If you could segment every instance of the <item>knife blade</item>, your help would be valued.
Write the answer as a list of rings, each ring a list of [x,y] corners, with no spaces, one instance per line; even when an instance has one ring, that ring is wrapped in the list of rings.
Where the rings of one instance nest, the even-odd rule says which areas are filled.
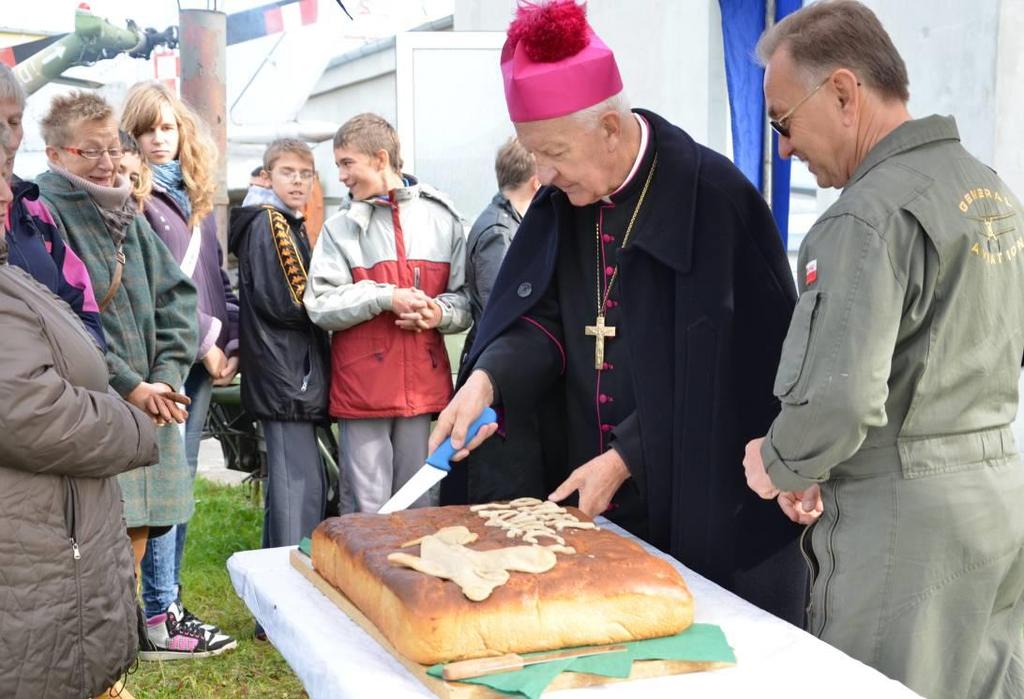
[[[541,663],[570,658],[584,657],[601,654],[623,652],[627,650],[626,645],[613,645],[560,651],[529,656],[523,656],[513,653],[495,657],[478,658],[450,663],[444,666],[442,673],[444,680],[459,680],[499,673],[519,670],[526,666]]]
[[[450,436],[428,457],[424,465],[377,511],[382,515],[406,509],[450,472],[451,466],[450,460],[457,450],[452,446]],[[493,408],[487,407],[468,428],[465,443],[471,441],[483,425],[496,422],[497,416]]]

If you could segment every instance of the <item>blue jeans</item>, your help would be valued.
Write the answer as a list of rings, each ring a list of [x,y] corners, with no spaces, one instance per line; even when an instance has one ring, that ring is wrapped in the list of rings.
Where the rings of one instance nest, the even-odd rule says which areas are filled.
[[[187,523],[180,523],[165,534],[148,540],[146,551],[141,563],[142,575],[142,597],[146,616],[150,617],[165,611],[180,595],[180,569],[187,531]],[[185,382],[184,391],[191,400],[184,436],[186,458],[194,480],[197,469],[199,445],[212,394],[212,381],[204,366],[200,363],[193,366]]]

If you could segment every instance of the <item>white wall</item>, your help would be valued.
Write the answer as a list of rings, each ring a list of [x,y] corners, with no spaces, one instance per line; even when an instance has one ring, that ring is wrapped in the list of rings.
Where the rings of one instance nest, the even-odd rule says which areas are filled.
[[[865,0],[877,15],[906,63],[910,81],[911,102],[909,106],[912,116],[921,117],[935,113],[955,116],[966,148],[985,163],[993,163],[995,152],[997,58],[1001,0],[915,0],[896,2],[889,0]],[[1018,5],[1020,0],[1009,0]]]
[[[631,103],[652,109],[683,128],[701,142],[723,152],[727,148],[728,115],[718,0],[686,0],[670,3],[648,0],[623,3],[618,0],[589,0],[588,16],[597,33],[615,52]],[[299,120],[328,120],[340,124],[358,112],[373,111],[396,123],[395,48],[389,47],[342,64],[328,67],[297,116]],[[454,31],[505,31],[515,9],[515,0],[455,0]],[[334,177],[333,155],[329,142],[314,149],[329,209],[345,196],[345,189]],[[476,197],[471,201],[457,202],[471,220],[475,214]],[[467,144],[460,142],[458,133],[452,132],[452,152],[464,151]],[[500,74],[494,70],[495,85],[500,85]],[[490,178],[490,168],[479,176]]]
[[[1024,92],[1021,88],[1021,77],[1024,73],[1024,52],[1020,38],[1024,32],[1024,4],[1018,0],[1002,0],[999,18],[998,46],[995,65],[996,81],[996,97],[994,105],[995,123],[994,147],[995,151],[993,162],[995,168],[1019,198],[1024,195],[1024,131],[1021,127],[1021,116],[1024,112]]]
[[[310,120],[331,121],[339,126],[353,116],[365,112],[375,112],[394,124],[396,116],[395,51],[392,46],[339,65],[329,66],[315,86],[309,98],[296,116],[299,121]],[[326,214],[330,216],[348,191],[338,180],[331,140],[318,145],[313,149],[324,193]]]
[[[412,32],[399,36],[397,44],[398,129],[407,170],[449,196],[462,216],[471,223],[491,200],[497,189],[494,167],[495,152],[514,132],[508,119],[499,67],[504,32]]]
[[[1024,4],[1018,0],[1001,0],[995,67],[994,136],[994,156],[992,164],[1013,192],[1020,196],[1024,195],[1024,131],[1021,127],[1020,115],[1024,113],[1024,92],[1019,88],[1024,68],[1024,52],[1019,38],[1024,30]],[[1014,424],[1014,431],[1018,449],[1024,447],[1024,416],[1018,407],[1018,417]],[[1019,394],[1024,397],[1024,373],[1019,382]]]

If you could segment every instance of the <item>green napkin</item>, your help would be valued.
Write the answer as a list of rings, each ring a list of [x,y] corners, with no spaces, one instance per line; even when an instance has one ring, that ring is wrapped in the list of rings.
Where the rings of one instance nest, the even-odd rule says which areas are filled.
[[[521,670],[484,676],[460,681],[482,685],[502,693],[517,694],[533,699],[540,696],[549,683],[563,671],[580,672],[616,678],[628,678],[634,660],[670,660],[700,662],[718,662],[735,663],[735,656],[720,627],[708,624],[695,624],[677,635],[626,643],[628,650],[624,652],[565,659],[528,666]],[[431,676],[442,678],[443,664],[431,666],[427,671]]]
[[[297,549],[308,557],[311,557],[311,539],[308,537],[303,537],[300,542]]]

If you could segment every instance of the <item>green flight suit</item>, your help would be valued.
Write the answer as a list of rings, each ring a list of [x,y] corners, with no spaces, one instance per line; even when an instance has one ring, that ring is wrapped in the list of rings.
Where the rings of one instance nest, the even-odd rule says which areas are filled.
[[[810,632],[929,698],[1024,697],[1024,472],[1011,431],[1018,403],[1018,378],[1024,346],[1024,223],[1017,200],[998,176],[962,148],[954,119],[935,116],[904,123],[878,143],[859,166],[836,203],[817,221],[801,247],[797,269],[800,297],[783,350],[775,387],[782,408],[762,446],[763,461],[775,487],[795,492],[820,483],[825,514],[805,532],[803,543],[813,574]]]

